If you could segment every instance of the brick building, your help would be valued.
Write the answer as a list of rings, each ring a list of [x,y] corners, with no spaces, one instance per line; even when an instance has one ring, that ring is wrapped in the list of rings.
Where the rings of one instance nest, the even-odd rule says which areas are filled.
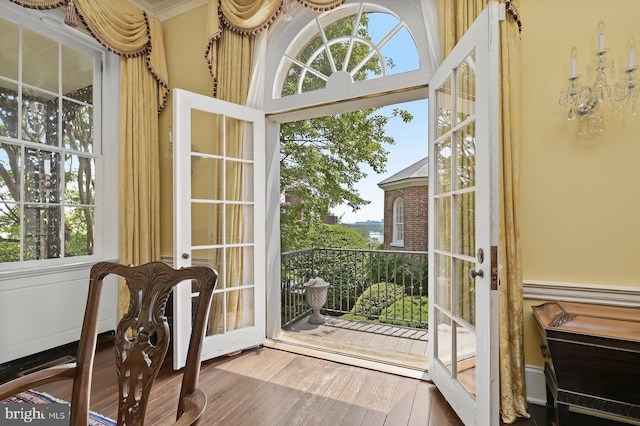
[[[389,250],[428,251],[428,157],[426,157],[377,184],[384,192],[384,249]]]

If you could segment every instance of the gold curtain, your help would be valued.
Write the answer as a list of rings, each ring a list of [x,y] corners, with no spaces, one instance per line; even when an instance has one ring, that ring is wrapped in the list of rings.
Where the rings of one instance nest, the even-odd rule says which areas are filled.
[[[216,96],[220,99],[242,105],[246,104],[251,76],[254,36],[245,36],[224,28],[220,38],[214,47],[217,59],[216,74],[220,85]],[[225,234],[227,242],[244,242],[244,206],[230,204],[225,206],[226,229],[221,229],[222,223],[215,224],[218,228],[217,232]],[[218,170],[218,181],[225,180],[227,191],[227,199],[243,200],[244,177],[243,163],[227,160],[224,177],[222,169]],[[244,252],[243,248],[227,248],[226,261],[223,278],[227,290],[243,284]],[[244,157],[244,143],[245,131],[243,123],[234,119],[226,119],[226,141],[216,142],[225,144],[226,156],[239,159]],[[242,291],[231,291],[226,294],[227,318],[227,332],[242,327],[243,310]],[[218,334],[224,331],[222,312],[223,299],[221,294],[216,294],[213,300],[207,334]],[[213,266],[219,268],[220,259],[213,259]]]
[[[165,105],[168,92],[168,77],[161,23],[155,17],[149,17],[141,10],[133,6],[127,0],[10,0],[21,6],[37,9],[53,9],[67,4],[67,16],[65,20],[69,25],[75,25],[77,13],[94,38],[110,50],[123,57],[121,63],[120,112],[120,196],[119,205],[120,227],[120,249],[119,258],[122,263],[139,264],[159,259],[160,253],[158,119],[158,114]],[[119,290],[119,306],[121,316],[129,303],[128,289],[122,283]]]
[[[521,131],[520,38],[521,21],[514,1],[506,1],[507,17],[500,27],[500,49],[501,95],[499,104],[500,128],[501,141],[500,145],[499,192],[499,259],[500,361],[501,383],[501,412],[504,423],[512,423],[519,417],[528,417],[526,397],[524,353],[523,287],[518,208],[519,204]]]
[[[158,114],[164,105],[168,91],[168,82],[161,23],[124,0],[74,0],[78,14],[93,36],[101,43],[121,56],[120,107],[120,196],[119,205],[120,227],[120,262],[127,264],[140,264],[160,259],[160,208],[158,126]],[[128,288],[121,283],[119,291],[119,303],[120,315],[124,314],[129,302]]]
[[[521,138],[520,113],[520,69],[519,34],[521,23],[515,2],[502,0],[507,10],[507,18],[500,26],[500,64],[499,125],[500,129],[499,154],[499,199],[499,248],[498,252],[499,280],[499,296],[500,372],[501,413],[504,423],[512,423],[519,417],[529,417],[527,410],[524,368],[523,294],[518,215],[519,185],[519,150]],[[442,53],[445,58],[487,4],[487,0],[439,0],[439,17]]]

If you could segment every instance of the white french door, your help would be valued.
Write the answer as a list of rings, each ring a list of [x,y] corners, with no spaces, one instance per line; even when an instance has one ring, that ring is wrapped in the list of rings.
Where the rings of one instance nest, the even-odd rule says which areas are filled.
[[[498,26],[504,10],[498,3],[490,3],[435,72],[429,83],[429,339],[429,372],[435,384],[466,425],[499,425],[499,420],[497,258],[498,180],[496,170],[498,159]]]
[[[205,265],[218,270],[219,278],[214,294],[202,354],[203,360],[262,344],[265,338],[265,174],[265,117],[263,112],[239,105],[174,88],[173,144],[174,178],[174,267]],[[184,366],[191,330],[192,310],[199,291],[188,282],[183,282],[174,291],[174,369]]]

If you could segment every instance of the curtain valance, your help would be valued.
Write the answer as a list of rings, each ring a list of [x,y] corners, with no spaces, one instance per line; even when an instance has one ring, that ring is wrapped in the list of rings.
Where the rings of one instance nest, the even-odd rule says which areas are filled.
[[[145,12],[124,0],[10,0],[14,3],[27,8],[43,10],[57,8],[67,5],[67,15],[65,22],[70,25],[75,25],[76,12],[92,36],[108,49],[123,57],[132,57],[145,55],[148,70],[156,81],[159,87],[158,112],[164,107],[169,90],[168,83],[168,75],[164,47],[162,25],[155,17],[147,16]]]
[[[214,97],[217,89],[217,62],[216,43],[223,33],[223,28],[244,36],[252,36],[268,28],[285,9],[289,2],[293,2],[294,0],[208,0],[207,42],[205,56],[210,73],[214,80]],[[305,7],[315,11],[327,11],[344,4],[346,0],[295,0]]]

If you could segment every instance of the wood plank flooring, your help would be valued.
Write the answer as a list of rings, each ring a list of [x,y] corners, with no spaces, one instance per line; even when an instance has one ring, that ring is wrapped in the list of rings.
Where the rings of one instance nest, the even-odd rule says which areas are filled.
[[[327,316],[325,323],[321,325],[309,324],[306,317],[284,328],[277,338],[280,341],[309,346],[319,349],[348,355],[379,362],[394,364],[424,372],[428,367],[427,356],[428,330],[359,321]]]
[[[346,426],[357,425],[375,426],[416,425],[428,426],[463,425],[432,383],[356,367],[269,348],[257,348],[232,357],[222,357],[202,363],[199,386],[208,396],[208,404],[200,425],[293,425],[342,425]],[[93,410],[112,418],[117,415],[117,392],[112,347],[97,351],[91,406]],[[148,411],[148,424],[164,424],[173,420],[181,376],[167,364],[162,369],[152,391]],[[71,395],[71,381],[44,385],[37,389],[68,401]]]

